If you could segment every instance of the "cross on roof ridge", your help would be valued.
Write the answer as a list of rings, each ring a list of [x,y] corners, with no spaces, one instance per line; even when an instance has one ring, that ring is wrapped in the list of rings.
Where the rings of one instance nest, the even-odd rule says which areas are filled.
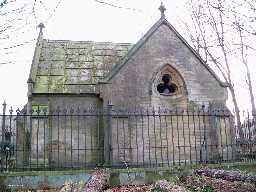
[[[45,29],[45,25],[41,22],[37,27],[40,29],[40,33],[42,33],[43,29],[44,27]]]
[[[161,4],[159,8],[159,9],[161,13],[161,19],[164,19],[165,17],[165,13],[166,9],[162,1]]]

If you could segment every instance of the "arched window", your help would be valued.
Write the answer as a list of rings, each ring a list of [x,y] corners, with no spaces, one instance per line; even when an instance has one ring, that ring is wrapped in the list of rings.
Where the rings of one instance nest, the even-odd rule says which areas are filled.
[[[169,96],[174,99],[181,98],[179,97],[184,97],[186,94],[186,90],[185,83],[182,77],[178,71],[170,65],[169,64],[165,64],[155,75],[154,80],[152,93],[155,93],[156,95]]]

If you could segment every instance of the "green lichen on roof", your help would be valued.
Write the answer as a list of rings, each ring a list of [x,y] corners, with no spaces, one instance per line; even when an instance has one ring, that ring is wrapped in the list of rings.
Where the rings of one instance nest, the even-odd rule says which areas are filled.
[[[124,43],[99,42],[83,41],[48,40],[43,39],[41,43],[40,54],[38,61],[38,63],[33,63],[31,68],[34,68],[35,74],[33,93],[97,93],[97,83],[101,80],[105,78],[113,67],[115,65],[126,55],[132,44]]]

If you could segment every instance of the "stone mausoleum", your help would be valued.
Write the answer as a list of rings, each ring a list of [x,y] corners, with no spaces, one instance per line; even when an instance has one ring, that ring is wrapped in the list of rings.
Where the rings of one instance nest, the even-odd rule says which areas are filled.
[[[28,82],[28,110],[45,108],[49,111],[57,107],[69,109],[70,107],[103,108],[107,106],[108,102],[112,103],[114,107],[125,108],[129,107],[178,108],[188,109],[192,106],[225,106],[227,95],[227,84],[222,82],[214,72],[202,59],[199,55],[164,17],[165,7],[160,5],[161,17],[145,34],[136,44],[103,42],[56,40],[43,39],[43,24],[39,25],[40,31],[35,50]],[[32,156],[36,158],[46,158],[51,162],[56,162],[57,155],[53,150],[58,148],[58,162],[63,161],[63,152],[65,148],[65,158],[70,159],[74,162],[86,161],[93,162],[98,156],[92,151],[81,152],[77,160],[77,151],[71,149],[84,145],[91,146],[101,145],[102,157],[105,150],[104,140],[99,142],[100,133],[107,133],[102,123],[97,123],[98,120],[91,117],[85,123],[90,130],[85,131],[80,124],[80,133],[76,131],[78,125],[74,122],[72,129],[66,127],[64,134],[63,120],[57,125],[56,121],[48,119],[45,125],[45,120],[40,123],[36,117],[32,122],[32,146]],[[112,120],[113,127],[110,134],[113,148],[111,157],[113,161],[120,161],[120,154],[126,156],[126,162],[141,162],[142,157],[134,154],[142,154],[142,149],[138,148],[133,152],[132,148],[125,150],[125,146],[134,142],[135,119],[123,116]],[[148,153],[158,153],[157,147],[150,149],[148,142],[144,141],[143,145],[143,161],[147,162]],[[209,129],[209,142],[219,137],[208,119],[207,129]],[[159,138],[154,140],[163,145],[169,138],[176,139],[175,135],[170,136],[170,132],[165,132],[166,138],[159,137],[158,130],[154,130]],[[123,133],[117,133],[114,127],[119,121],[123,123]],[[139,138],[143,133],[136,133],[136,142],[142,142]],[[51,144],[51,154],[42,155],[48,149]],[[42,133],[46,126],[50,126],[51,130],[47,129],[46,133]],[[175,149],[167,151],[162,153],[175,153]],[[117,151],[118,146],[123,149],[122,153]],[[178,134],[176,128],[172,134]],[[196,121],[194,127],[201,123]],[[119,136],[118,143],[114,139]],[[137,121],[136,127],[141,126]],[[103,129],[97,133],[97,129]],[[197,132],[193,138],[197,140],[196,136]],[[152,137],[148,134],[148,140]],[[152,129],[150,124],[148,130]],[[140,147],[142,143],[136,144]],[[72,157],[66,154],[71,153]],[[41,146],[36,148],[36,144]]]

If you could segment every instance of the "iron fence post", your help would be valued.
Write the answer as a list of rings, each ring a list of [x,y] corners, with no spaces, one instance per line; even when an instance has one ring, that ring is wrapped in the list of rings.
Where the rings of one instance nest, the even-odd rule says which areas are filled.
[[[104,133],[104,149],[105,147],[104,154],[105,152],[104,156],[105,164],[107,166],[111,166],[112,164],[113,157],[112,144],[112,114],[113,106],[109,100],[107,107],[106,122],[106,127]]]
[[[4,103],[1,105],[3,105],[3,109],[2,122],[2,142],[6,141],[5,140],[5,128],[6,114],[6,107],[7,105],[5,100]]]
[[[204,140],[204,146],[205,152],[204,163],[208,163],[208,146],[209,148],[208,143],[208,141],[207,141],[209,134],[207,129],[209,129],[209,127],[207,127],[206,122],[207,124],[206,119],[208,117],[206,117],[208,113],[206,115],[205,106],[206,105],[202,105],[203,119],[203,124]],[[208,116],[209,118],[209,115]]]
[[[27,109],[27,114],[26,118],[27,124],[26,133],[28,133],[28,139],[26,136],[27,144],[28,142],[28,146],[26,146],[28,154],[28,162],[30,169],[31,167],[32,151],[32,117],[33,113],[32,104],[32,95],[33,81],[31,77],[30,76],[27,82],[28,86],[28,90],[27,94],[28,98]]]

